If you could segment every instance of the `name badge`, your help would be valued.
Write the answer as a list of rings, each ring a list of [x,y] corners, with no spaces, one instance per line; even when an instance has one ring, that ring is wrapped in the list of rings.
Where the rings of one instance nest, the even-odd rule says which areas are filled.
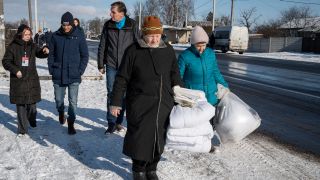
[[[29,64],[29,57],[25,56],[23,56],[22,59],[22,66],[28,66]]]

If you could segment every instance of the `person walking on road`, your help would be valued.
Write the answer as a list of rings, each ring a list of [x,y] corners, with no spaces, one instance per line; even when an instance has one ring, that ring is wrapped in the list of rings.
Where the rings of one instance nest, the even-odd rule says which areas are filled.
[[[25,24],[20,25],[16,34],[13,40],[7,48],[4,56],[2,62],[4,68],[10,72],[10,101],[12,104],[16,104],[18,124],[18,134],[24,134],[28,133],[28,125],[30,124],[31,127],[37,127],[36,116],[37,112],[36,105],[37,102],[41,101],[41,90],[39,78],[36,67],[36,57],[41,58],[45,58],[48,56],[49,50],[46,46],[41,49],[33,42],[32,37],[32,32],[30,28]]]
[[[111,111],[112,115],[118,117],[121,113],[123,95],[126,94],[125,103],[126,101],[127,130],[124,141],[123,153],[132,158],[132,165],[133,177],[135,180],[144,179],[158,179],[156,172],[158,163],[164,148],[167,128],[169,124],[169,115],[174,105],[173,90],[173,86],[182,86],[182,81],[180,77],[176,58],[174,50],[172,46],[162,40],[161,35],[163,31],[161,23],[159,18],[154,16],[145,17],[142,29],[143,39],[139,39],[137,43],[135,43],[128,48],[115,79],[111,97]]]
[[[78,92],[79,86],[81,82],[81,77],[84,73],[87,66],[88,60],[88,49],[87,44],[85,38],[83,34],[79,29],[74,27],[73,22],[73,15],[69,12],[67,12],[62,15],[61,22],[61,27],[57,31],[53,33],[50,44],[50,51],[48,61],[48,66],[49,72],[52,76],[56,106],[59,113],[59,120],[60,124],[64,124],[66,120],[64,109],[65,109],[64,102],[65,92],[68,87],[68,101],[69,99],[68,115],[67,119],[68,123],[68,134],[72,135],[77,133],[74,127],[74,123],[76,119],[76,113],[78,96]]]
[[[128,46],[137,41],[139,37],[139,31],[135,21],[127,16],[127,11],[126,7],[124,3],[120,1],[111,4],[111,14],[110,12],[111,19],[105,23],[101,34],[101,38],[98,50],[98,69],[103,75],[106,71],[107,97],[108,95],[107,104],[107,114],[108,128],[105,133],[112,133],[116,130],[120,131],[124,129],[122,125],[124,117],[125,106],[123,102],[122,111],[118,117],[113,116],[110,112],[110,97],[111,95],[115,77],[121,63],[124,53]]]

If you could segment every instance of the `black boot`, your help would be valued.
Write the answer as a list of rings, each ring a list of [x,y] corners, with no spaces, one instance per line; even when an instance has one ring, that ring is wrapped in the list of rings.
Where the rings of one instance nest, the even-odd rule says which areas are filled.
[[[147,172],[137,172],[133,171],[132,174],[133,172],[133,180],[147,180],[146,173]]]
[[[76,131],[74,127],[74,121],[69,121],[68,119],[68,133],[69,135],[73,135],[76,134]]]
[[[147,180],[158,180],[159,179],[156,173],[156,171],[147,171],[146,174]]]
[[[66,118],[65,117],[64,112],[59,112],[59,121],[61,125],[62,123],[62,125],[66,122]]]

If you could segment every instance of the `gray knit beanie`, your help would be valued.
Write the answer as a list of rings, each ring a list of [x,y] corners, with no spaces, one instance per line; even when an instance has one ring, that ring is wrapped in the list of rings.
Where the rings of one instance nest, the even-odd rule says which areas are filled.
[[[192,32],[191,37],[191,44],[196,44],[202,42],[208,43],[209,39],[209,38],[207,34],[202,27],[198,26],[195,26]]]

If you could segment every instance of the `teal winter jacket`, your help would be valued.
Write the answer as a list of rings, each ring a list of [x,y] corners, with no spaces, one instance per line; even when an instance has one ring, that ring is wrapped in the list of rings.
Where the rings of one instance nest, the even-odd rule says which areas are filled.
[[[206,97],[209,103],[216,106],[218,100],[215,94],[217,91],[217,83],[221,84],[225,87],[228,87],[228,85],[224,79],[218,67],[214,51],[211,48],[207,47],[201,55],[197,49],[192,45],[180,54],[178,59],[178,63],[181,77],[183,81],[186,88],[191,89],[201,90],[205,92]]]

